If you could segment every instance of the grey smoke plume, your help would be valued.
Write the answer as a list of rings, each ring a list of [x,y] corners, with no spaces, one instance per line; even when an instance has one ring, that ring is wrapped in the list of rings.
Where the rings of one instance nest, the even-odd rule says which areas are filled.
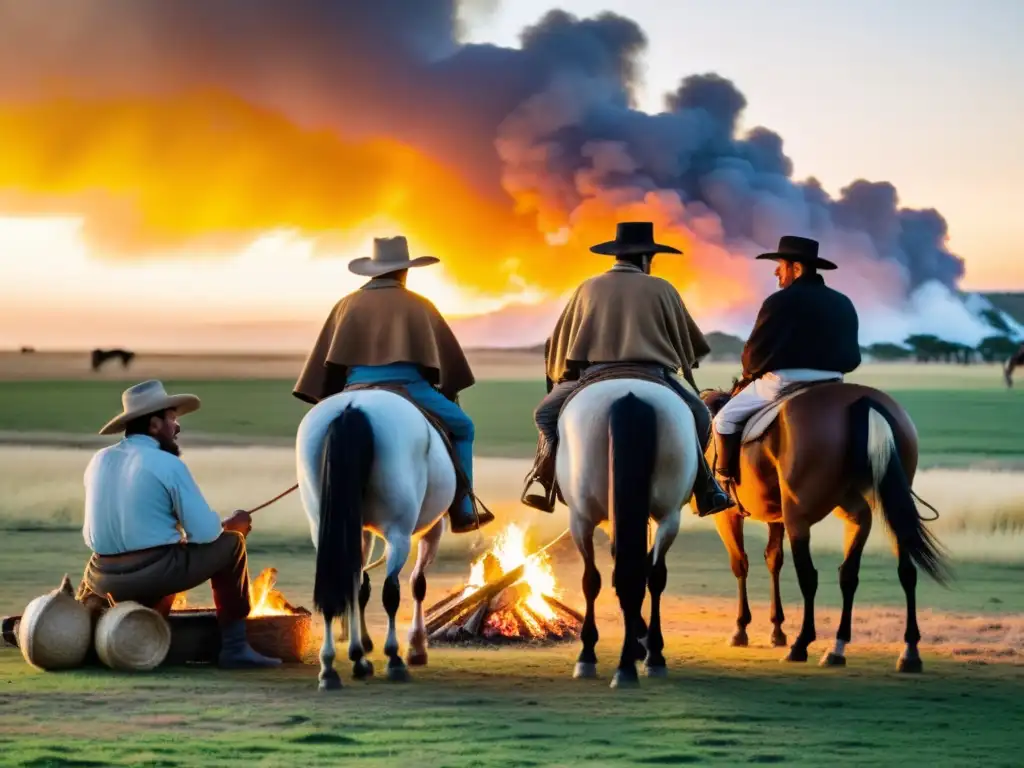
[[[700,304],[718,317],[744,323],[770,285],[770,276],[751,268],[750,255],[773,248],[781,234],[801,234],[821,239],[823,255],[841,264],[829,281],[863,301],[878,299],[892,307],[904,306],[912,293],[930,281],[953,290],[964,273],[963,261],[946,248],[947,223],[937,211],[902,209],[892,184],[855,179],[833,200],[815,179],[796,181],[780,135],[762,126],[738,136],[737,125],[747,100],[732,82],[715,74],[690,74],[665,99],[665,112],[652,115],[636,110],[634,90],[647,37],[635,22],[610,12],[585,20],[554,10],[521,33],[521,50],[457,42],[457,0],[133,0],[124,3],[87,0],[0,0],[0,102],[30,101],[43,95],[85,98],[126,95],[154,96],[220,88],[309,128],[327,128],[344,137],[389,136],[411,144],[457,168],[481,195],[507,204],[509,219],[529,213],[552,243],[568,243],[582,251],[572,234],[601,219],[606,233],[615,216],[642,215],[687,238],[687,269],[694,273],[686,297],[708,284]],[[550,273],[551,253],[523,253],[526,276]],[[722,280],[732,285],[726,293],[715,287]]]

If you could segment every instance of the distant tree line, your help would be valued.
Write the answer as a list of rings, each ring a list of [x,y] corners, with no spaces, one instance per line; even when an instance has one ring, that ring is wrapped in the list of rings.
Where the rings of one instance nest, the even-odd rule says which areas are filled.
[[[946,363],[967,365],[981,361],[988,362],[1002,362],[1015,353],[1021,342],[1006,334],[997,334],[985,338],[975,346],[948,341],[932,334],[916,334],[907,337],[901,344],[886,342],[872,344],[862,348],[863,353],[874,360],[887,362],[910,361],[925,363]],[[741,338],[719,332],[710,332],[706,336],[711,348],[710,360],[735,360],[740,357],[744,343]]]
[[[956,363],[966,365],[981,361],[989,363],[1002,361],[1014,354],[1021,343],[1007,335],[993,335],[985,338],[975,346],[948,341],[932,334],[916,334],[907,337],[902,344],[884,342],[870,345],[861,349],[865,354],[878,361],[898,361],[911,360],[922,363]]]

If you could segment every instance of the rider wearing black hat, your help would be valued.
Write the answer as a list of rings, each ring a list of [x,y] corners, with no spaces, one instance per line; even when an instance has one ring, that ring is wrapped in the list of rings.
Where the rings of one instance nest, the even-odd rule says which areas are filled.
[[[780,289],[764,301],[742,353],[743,380],[750,383],[721,409],[713,421],[717,457],[715,471],[720,480],[727,482],[733,479],[743,425],[750,416],[776,399],[786,387],[801,382],[840,380],[861,364],[857,311],[848,297],[826,285],[818,270],[836,270],[836,264],[818,256],[818,241],[802,237],[782,236],[776,251],[759,255],[757,259],[775,260],[778,264],[775,271]]]
[[[594,245],[590,251],[617,259],[611,269],[582,283],[566,305],[547,344],[545,356],[549,392],[534,413],[540,437],[536,462],[528,475],[522,498],[523,504],[551,513],[555,502],[555,459],[558,437],[558,418],[563,404],[580,383],[582,374],[625,364],[641,367],[655,377],[664,380],[686,403],[694,417],[698,435],[698,470],[693,491],[694,508],[700,517],[722,511],[730,506],[729,496],[718,486],[702,455],[710,438],[710,412],[695,393],[688,392],[679,377],[680,372],[692,381],[692,371],[711,350],[675,288],[665,280],[649,275],[654,254],[665,253],[680,254],[677,248],[654,241],[652,222],[619,222],[614,240]],[[542,487],[543,495],[527,493],[534,481]]]

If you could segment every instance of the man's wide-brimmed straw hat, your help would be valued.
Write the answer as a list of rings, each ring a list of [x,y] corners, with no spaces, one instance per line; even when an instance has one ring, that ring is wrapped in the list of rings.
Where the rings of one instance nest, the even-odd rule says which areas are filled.
[[[655,242],[653,235],[653,222],[622,222],[617,224],[615,240],[605,242],[595,245],[590,248],[592,252],[604,255],[639,255],[644,254],[667,253],[681,254],[681,251],[673,247]]]
[[[422,256],[415,258],[410,258],[407,240],[403,235],[389,238],[374,238],[373,256],[355,259],[349,263],[349,270],[358,275],[369,277],[375,277],[392,272],[435,264],[441,261],[435,256]]]
[[[819,243],[815,240],[796,236],[782,236],[779,241],[777,251],[758,255],[756,259],[777,260],[783,260],[806,265],[821,270],[832,270],[837,269],[837,265],[832,262],[818,256]]]
[[[136,418],[168,409],[174,409],[179,416],[199,410],[200,401],[197,396],[190,394],[169,395],[159,380],[149,380],[125,389],[122,395],[122,412],[107,423],[98,433],[104,435],[114,434],[123,430],[126,424]]]

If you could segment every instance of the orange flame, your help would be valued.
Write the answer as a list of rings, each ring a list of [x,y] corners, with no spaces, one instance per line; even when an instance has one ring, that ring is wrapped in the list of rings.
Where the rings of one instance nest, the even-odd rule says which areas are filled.
[[[543,596],[560,597],[561,592],[546,552],[528,556],[524,530],[515,524],[511,524],[498,535],[491,550],[472,563],[469,581],[463,593],[463,597],[469,596],[490,581],[522,565],[524,569],[524,576],[508,589],[526,587],[526,594],[520,598],[535,614],[546,620],[554,621],[558,617]],[[500,572],[488,575],[486,565],[495,561]]]
[[[280,591],[275,588],[277,573],[276,567],[265,568],[255,579],[250,580],[249,592],[251,608],[249,618],[264,616],[285,615],[292,615],[298,612],[287,600]],[[213,606],[193,606],[189,604],[186,593],[178,593],[175,597],[171,610],[178,611],[190,608],[200,608]]]

